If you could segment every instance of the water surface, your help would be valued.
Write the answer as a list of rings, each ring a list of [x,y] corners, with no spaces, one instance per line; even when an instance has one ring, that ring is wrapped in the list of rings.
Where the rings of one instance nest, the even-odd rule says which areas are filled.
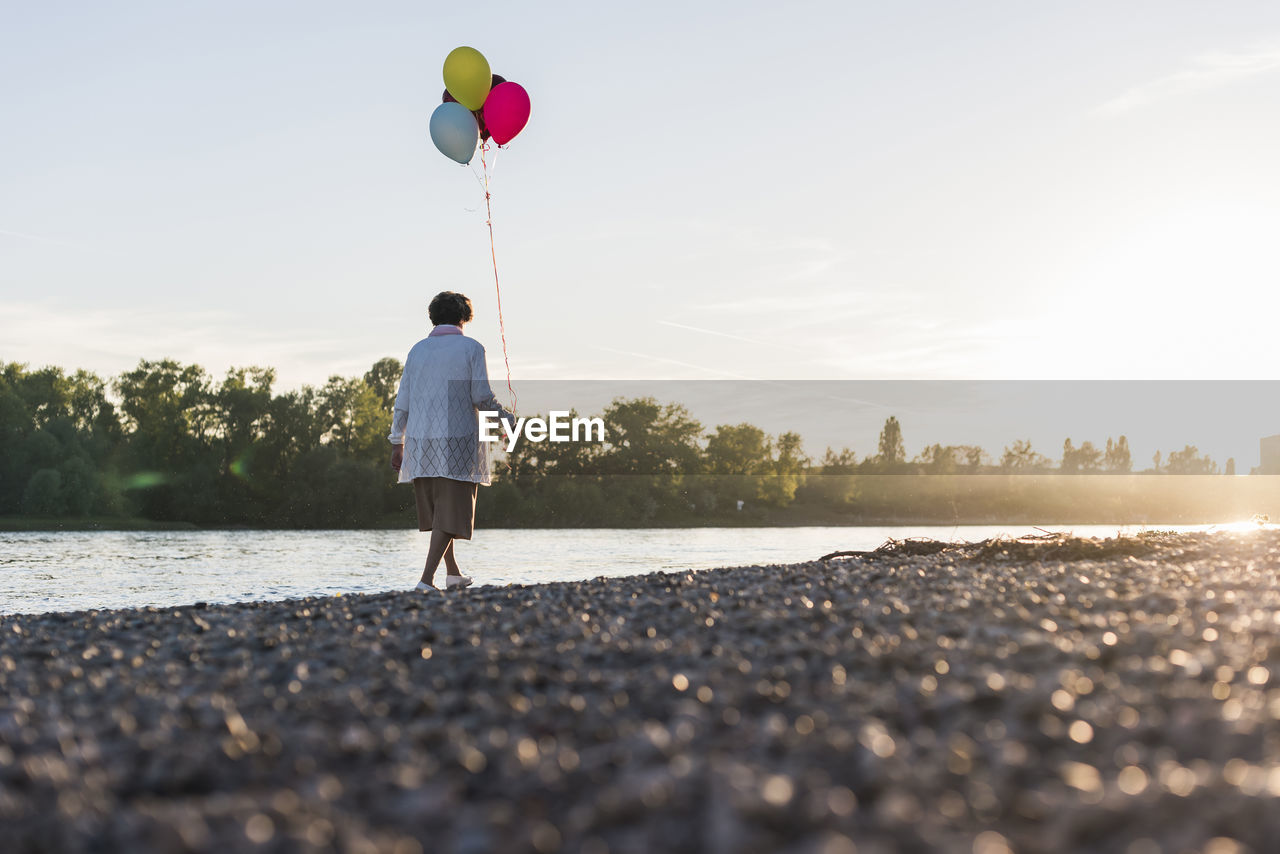
[[[413,531],[237,531],[75,532],[33,532],[0,534],[0,614],[281,599],[352,592],[407,590],[417,583],[429,536]],[[476,585],[543,582],[744,565],[796,563],[815,559],[834,550],[873,549],[891,536],[975,540],[993,536],[1038,533],[1032,526],[854,527],[504,530],[478,530],[475,540],[455,546],[463,572],[474,577]],[[1110,536],[1137,530],[1112,526],[1050,527],[1086,536]]]

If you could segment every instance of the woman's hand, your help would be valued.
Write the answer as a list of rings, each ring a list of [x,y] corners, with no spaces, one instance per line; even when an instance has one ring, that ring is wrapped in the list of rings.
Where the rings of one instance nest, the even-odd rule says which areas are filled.
[[[400,471],[403,459],[403,445],[394,445],[391,456],[390,465],[393,470]]]

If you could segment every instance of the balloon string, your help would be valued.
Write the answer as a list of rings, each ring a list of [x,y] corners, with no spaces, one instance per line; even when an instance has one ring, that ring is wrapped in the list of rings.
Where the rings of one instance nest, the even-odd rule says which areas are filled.
[[[488,229],[491,249],[491,256],[495,277],[495,291],[497,299],[497,308],[507,381],[508,390],[511,397],[513,413],[517,408],[517,399],[512,384],[507,341],[505,335],[505,327],[502,309],[500,288],[490,202],[491,194],[489,185],[490,175],[487,161],[488,143],[484,142],[480,148],[482,165],[484,172],[484,191],[486,207],[486,224]]]
[[[474,162],[470,161],[467,165],[478,184],[483,190],[486,186],[484,180],[474,167]]]

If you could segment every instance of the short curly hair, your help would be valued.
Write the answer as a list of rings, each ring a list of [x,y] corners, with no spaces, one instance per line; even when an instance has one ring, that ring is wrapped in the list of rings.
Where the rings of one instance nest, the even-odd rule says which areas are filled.
[[[430,302],[428,311],[430,319],[433,325],[457,325],[470,321],[473,315],[471,301],[465,296],[456,292],[446,291],[438,294]]]

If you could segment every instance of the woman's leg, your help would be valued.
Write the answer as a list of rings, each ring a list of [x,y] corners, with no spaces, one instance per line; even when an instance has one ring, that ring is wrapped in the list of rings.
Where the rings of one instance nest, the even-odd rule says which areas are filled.
[[[443,555],[443,558],[446,566],[447,574],[453,576],[460,576],[461,574],[455,557],[454,540],[451,539]]]
[[[451,555],[453,536],[440,529],[432,529],[429,549],[421,579],[423,583],[432,584],[435,572],[441,559],[447,552]]]

